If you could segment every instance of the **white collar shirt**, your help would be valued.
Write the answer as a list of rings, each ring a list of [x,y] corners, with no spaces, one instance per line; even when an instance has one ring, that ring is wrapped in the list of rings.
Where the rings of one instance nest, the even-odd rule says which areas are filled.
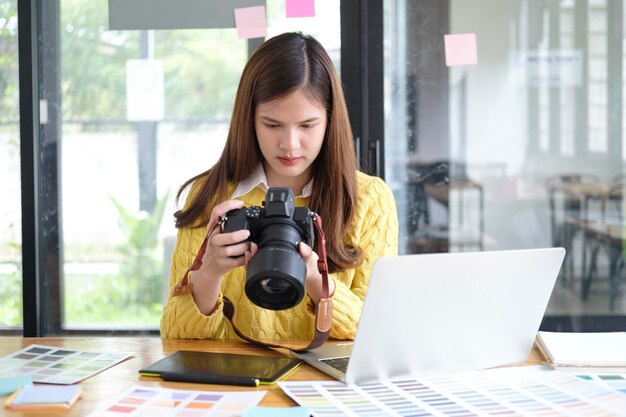
[[[249,177],[239,183],[230,198],[233,199],[243,196],[255,188],[260,186],[266,193],[269,188],[266,175],[262,164],[260,162]],[[312,190],[313,180],[312,177],[302,190],[301,195],[295,197],[304,198],[310,197]]]

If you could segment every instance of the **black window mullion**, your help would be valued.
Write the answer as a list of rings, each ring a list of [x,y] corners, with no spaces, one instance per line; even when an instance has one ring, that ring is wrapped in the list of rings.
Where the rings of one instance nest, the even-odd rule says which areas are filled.
[[[384,75],[383,54],[383,0],[374,0],[365,2],[357,0],[341,0],[341,75],[359,160],[362,170],[368,173],[384,177],[384,100],[383,79]]]
[[[39,237],[40,233],[38,192],[39,186],[39,137],[38,64],[37,41],[38,37],[36,0],[18,0],[18,33],[19,67],[20,123],[20,152],[22,215],[23,326],[25,337],[35,337],[44,335],[41,317],[41,294],[39,282],[40,266],[40,258]]]
[[[46,120],[39,124],[39,171],[40,177],[39,192],[39,220],[41,233],[39,237],[41,271],[39,284],[45,297],[41,298],[41,310],[46,313],[41,317],[44,335],[61,334],[62,312],[62,304],[61,289],[64,254],[62,242],[62,202],[60,182],[60,159],[62,142],[61,127],[61,102],[60,81],[61,77],[60,14],[60,0],[38,0],[39,56],[38,66],[39,80],[39,98],[44,99],[47,112]]]
[[[20,118],[21,185],[22,195],[22,237],[23,305],[24,336],[35,337],[61,333],[61,298],[60,293],[62,253],[60,242],[61,235],[58,160],[60,153],[60,134],[59,50],[59,0],[18,0]],[[47,120],[41,120],[40,109],[40,97],[46,99]],[[46,16],[45,22],[40,16]]]

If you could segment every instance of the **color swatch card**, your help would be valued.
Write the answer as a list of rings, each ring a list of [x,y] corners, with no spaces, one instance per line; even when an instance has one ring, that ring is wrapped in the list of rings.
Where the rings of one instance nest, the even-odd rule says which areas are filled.
[[[576,374],[577,377],[585,380],[594,381],[617,391],[622,393],[626,395],[626,374],[595,374],[588,373],[584,374]]]
[[[241,416],[250,407],[258,405],[267,391],[242,391],[238,392],[174,390],[155,387],[146,387],[137,385],[130,388],[116,399],[94,412],[87,417],[133,417],[137,416],[182,417],[230,417]]]
[[[65,410],[70,408],[78,399],[82,394],[82,387],[79,385],[41,385],[35,386],[29,385],[25,385],[8,398],[5,403],[8,408],[14,410]]]
[[[339,382],[279,382],[280,387],[300,405],[308,407],[315,416],[492,416],[496,415],[525,416],[590,416],[624,416],[626,408],[626,395],[604,386],[567,374],[538,367],[519,367],[403,380],[397,380],[392,382],[349,385]]]
[[[108,352],[84,351],[40,345],[31,345],[21,350],[0,358],[0,375],[30,374],[33,382],[57,384],[73,384],[92,376],[130,357],[133,354],[126,352]]]

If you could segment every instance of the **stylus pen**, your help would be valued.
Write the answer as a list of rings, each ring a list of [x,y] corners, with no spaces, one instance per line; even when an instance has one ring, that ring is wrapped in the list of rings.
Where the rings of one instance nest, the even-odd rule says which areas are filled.
[[[159,376],[166,381],[182,382],[201,383],[210,384],[231,385],[248,386],[255,387],[259,385],[259,379],[248,377],[224,376],[193,374],[173,372],[164,372]]]

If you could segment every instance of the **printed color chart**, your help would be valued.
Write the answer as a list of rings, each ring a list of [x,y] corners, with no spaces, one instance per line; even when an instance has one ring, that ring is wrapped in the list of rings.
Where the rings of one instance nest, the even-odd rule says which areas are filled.
[[[338,382],[279,382],[282,389],[299,404],[310,408],[316,417],[339,416],[535,416],[624,416],[626,411],[626,395],[599,384],[556,371],[546,370],[539,367],[518,367],[483,371],[380,383],[349,385]]]
[[[149,387],[133,386],[117,399],[98,410],[88,415],[88,417],[124,417],[147,416],[172,417],[228,417],[241,416],[248,407],[257,405],[265,395],[266,391],[248,391],[236,392],[175,390]]]
[[[584,380],[595,381],[609,387],[626,395],[626,374],[603,374],[576,374],[576,376]]]
[[[107,352],[83,351],[39,345],[31,345],[21,350],[0,358],[0,375],[30,374],[33,382],[57,384],[74,384],[98,373],[124,360],[133,354],[126,352]]]

